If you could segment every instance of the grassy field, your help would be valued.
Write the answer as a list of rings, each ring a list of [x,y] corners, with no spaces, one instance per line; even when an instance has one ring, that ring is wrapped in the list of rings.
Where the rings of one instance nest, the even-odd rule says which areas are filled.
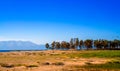
[[[120,51],[116,50],[87,50],[89,51],[85,50],[87,51],[80,51],[79,53],[79,51],[76,53],[71,54],[67,56],[75,57],[79,57],[88,58],[94,57],[103,58],[120,58]]]
[[[118,50],[86,50],[78,51],[70,50],[66,51],[54,50],[49,50],[45,51],[30,51],[18,52],[14,52],[0,53],[0,71],[82,71],[92,71],[90,70],[97,71],[120,71],[120,51]]]

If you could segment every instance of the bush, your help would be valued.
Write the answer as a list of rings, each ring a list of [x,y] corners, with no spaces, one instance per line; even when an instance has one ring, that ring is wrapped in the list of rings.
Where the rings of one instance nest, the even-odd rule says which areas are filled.
[[[37,67],[39,66],[37,65],[27,65],[26,67],[28,68]]]
[[[89,62],[87,62],[84,64],[91,65],[91,63]]]
[[[15,66],[12,64],[6,64],[0,63],[1,67],[11,68]]]
[[[45,63],[42,64],[44,65],[50,65],[50,63],[49,62],[45,62]]]
[[[120,64],[120,61],[116,60],[114,60],[107,63],[114,64]]]
[[[65,64],[62,62],[55,62],[57,63],[53,63],[53,65],[62,66]]]

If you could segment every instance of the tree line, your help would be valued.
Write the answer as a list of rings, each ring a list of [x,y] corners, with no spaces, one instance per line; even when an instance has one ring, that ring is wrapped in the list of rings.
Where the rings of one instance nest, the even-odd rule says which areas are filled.
[[[80,40],[77,38],[71,38],[71,40],[69,42],[65,41],[59,42],[53,41],[51,44],[47,43],[45,45],[46,48],[49,49],[64,49],[62,50],[67,49],[65,50],[70,49],[74,49],[78,50],[87,49],[87,50],[92,49],[100,49],[98,50],[103,49],[110,49],[115,50],[116,48],[116,50],[120,49],[120,40],[115,39],[113,40],[107,40],[103,39],[93,40],[92,39]]]

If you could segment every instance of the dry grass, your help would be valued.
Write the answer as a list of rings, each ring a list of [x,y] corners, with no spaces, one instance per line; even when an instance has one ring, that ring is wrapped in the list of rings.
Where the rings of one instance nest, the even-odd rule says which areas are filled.
[[[96,56],[97,57],[92,56],[88,58],[83,56],[85,55],[83,54],[87,54],[94,53],[94,51],[63,51],[57,50],[51,51],[53,50],[50,50],[46,51],[34,51],[14,52],[0,53],[0,71],[78,71],[82,70],[83,71],[88,71],[84,69],[86,68],[80,68],[81,66],[94,64],[105,64],[106,62],[110,62],[111,60],[120,59],[117,57],[113,58],[109,58],[108,56],[108,58],[102,57],[101,58]],[[96,50],[95,53],[97,53]],[[99,50],[98,52],[100,52]],[[96,71],[95,69],[94,71]],[[99,69],[98,71],[100,71]]]

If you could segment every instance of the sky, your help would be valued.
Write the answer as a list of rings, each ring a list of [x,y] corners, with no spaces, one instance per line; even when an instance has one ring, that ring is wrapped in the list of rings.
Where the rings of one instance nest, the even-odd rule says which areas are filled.
[[[120,0],[0,0],[0,41],[5,41],[14,40],[19,41],[17,40],[27,41],[31,41],[35,43],[40,44],[50,43],[55,40],[56,41],[63,41],[61,40],[69,41],[71,37],[72,38],[78,37],[80,39],[106,39],[111,40],[116,39],[120,39],[120,27],[119,29],[120,23]]]

